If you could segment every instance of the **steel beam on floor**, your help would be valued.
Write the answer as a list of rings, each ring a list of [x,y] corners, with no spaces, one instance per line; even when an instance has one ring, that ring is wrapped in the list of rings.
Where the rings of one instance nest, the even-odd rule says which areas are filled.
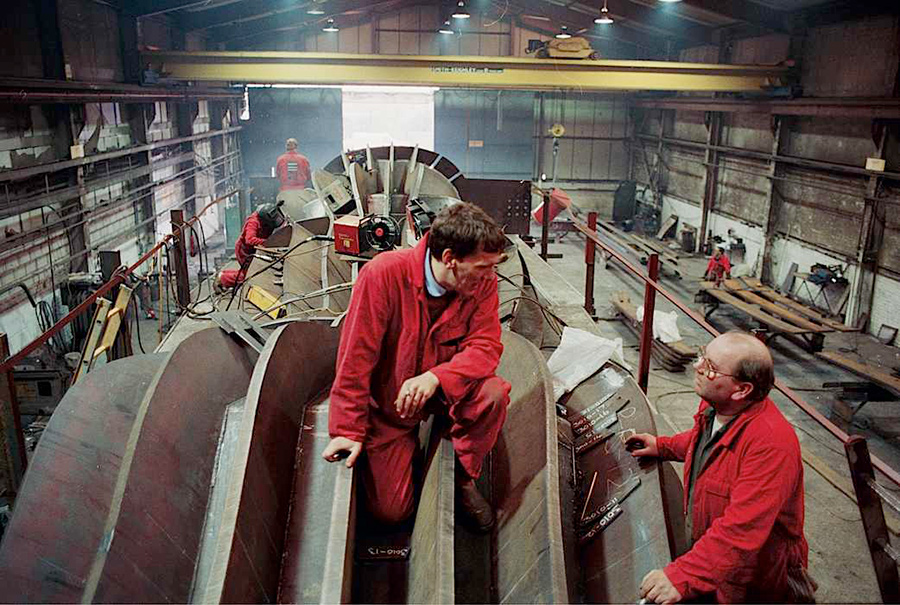
[[[262,52],[196,52],[159,51],[143,53],[144,64],[149,63],[167,78],[176,80],[256,83],[402,85],[531,90],[577,89],[582,90],[762,91],[785,84],[790,75],[789,68],[773,66],[747,66],[651,61],[587,60],[562,60],[507,57],[370,55],[338,53]]]

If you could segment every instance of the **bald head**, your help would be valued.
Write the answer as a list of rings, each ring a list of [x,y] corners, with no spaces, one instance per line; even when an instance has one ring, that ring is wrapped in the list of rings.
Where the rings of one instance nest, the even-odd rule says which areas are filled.
[[[721,352],[723,370],[733,375],[736,380],[749,383],[754,387],[746,397],[748,401],[755,402],[764,399],[770,391],[774,383],[774,364],[770,353],[766,345],[751,334],[741,331],[732,331],[721,335],[715,339],[708,349],[712,348],[714,342],[716,350]]]

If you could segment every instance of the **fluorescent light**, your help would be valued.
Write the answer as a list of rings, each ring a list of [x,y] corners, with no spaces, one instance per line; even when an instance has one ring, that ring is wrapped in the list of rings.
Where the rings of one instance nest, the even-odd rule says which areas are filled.
[[[607,5],[607,0],[604,0],[604,4],[600,12],[600,16],[594,19],[594,24],[611,24],[615,21],[609,16]]]
[[[449,19],[448,21],[447,19],[438,31],[440,34],[449,35],[455,34],[451,27]]]
[[[660,2],[667,3],[674,3],[682,1],[680,0],[659,0]]]
[[[463,0],[459,0],[456,11],[451,16],[455,19],[469,19],[470,15],[466,9],[465,4]]]
[[[306,13],[312,15],[321,15],[325,13],[324,9],[318,8],[311,8],[306,11]]]
[[[571,34],[569,34],[567,30],[567,26],[561,26],[561,31],[554,36],[558,39],[568,39],[572,37]]]
[[[331,33],[340,31],[339,29],[335,24],[333,19],[328,19],[326,26],[324,27],[322,31]]]

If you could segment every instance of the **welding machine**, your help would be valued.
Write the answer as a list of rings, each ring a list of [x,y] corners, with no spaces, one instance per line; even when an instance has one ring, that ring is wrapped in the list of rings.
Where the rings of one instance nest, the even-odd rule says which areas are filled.
[[[358,256],[394,249],[400,242],[400,226],[392,217],[384,215],[370,215],[361,218],[353,215],[345,215],[335,220],[333,228],[335,251],[340,254]]]

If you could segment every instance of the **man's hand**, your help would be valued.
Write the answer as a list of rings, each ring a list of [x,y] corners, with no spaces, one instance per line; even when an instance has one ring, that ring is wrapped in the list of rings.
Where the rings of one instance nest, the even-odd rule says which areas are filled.
[[[422,408],[427,400],[433,396],[440,384],[439,379],[431,371],[427,371],[421,375],[405,380],[401,387],[394,405],[401,418],[406,418],[411,417],[418,413]]]
[[[630,452],[633,457],[649,457],[647,456],[659,457],[659,452],[656,436],[645,433],[637,433],[627,438],[625,444],[626,450]]]
[[[645,575],[640,586],[640,596],[650,602],[668,605],[680,602],[683,597],[670,581],[663,571],[658,569],[652,571]]]
[[[351,469],[362,451],[363,445],[361,442],[357,442],[345,437],[335,437],[328,444],[322,454],[322,457],[329,462],[334,462],[346,457],[345,465]]]

